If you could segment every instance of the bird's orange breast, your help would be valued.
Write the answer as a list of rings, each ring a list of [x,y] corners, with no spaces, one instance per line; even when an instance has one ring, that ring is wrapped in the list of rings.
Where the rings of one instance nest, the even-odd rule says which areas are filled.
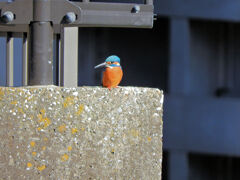
[[[102,82],[104,87],[113,88],[117,86],[120,82],[122,78],[123,74],[121,67],[114,67],[112,68],[106,68],[106,69],[103,73],[103,77]]]

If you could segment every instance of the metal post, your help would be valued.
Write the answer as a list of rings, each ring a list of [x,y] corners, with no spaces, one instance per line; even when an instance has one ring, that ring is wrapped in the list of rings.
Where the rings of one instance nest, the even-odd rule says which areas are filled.
[[[27,86],[28,82],[28,40],[27,33],[23,33],[23,38],[22,36],[23,41],[22,56],[23,61],[22,62],[22,84],[23,86]]]
[[[37,0],[33,1],[33,22],[31,22],[30,26],[31,52],[30,56],[29,73],[29,85],[49,85],[53,84],[53,29],[52,25],[50,21],[51,17],[50,0]]]
[[[83,2],[87,3],[91,1],[89,0],[82,0],[82,2]]]
[[[70,86],[74,87],[78,85],[78,27],[62,27],[61,32],[61,51],[60,70],[60,86],[66,86],[70,87]]]
[[[13,86],[14,84],[13,79],[14,73],[14,69],[13,52],[13,40],[14,40],[11,33],[7,33],[7,53],[6,51],[7,68],[6,85],[9,86]]]

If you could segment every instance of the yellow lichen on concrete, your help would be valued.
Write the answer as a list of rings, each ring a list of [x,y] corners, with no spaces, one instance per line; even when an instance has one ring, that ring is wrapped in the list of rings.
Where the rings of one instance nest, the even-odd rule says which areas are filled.
[[[74,97],[72,96],[68,96],[70,97],[66,97],[63,104],[64,108],[65,108],[73,104],[74,102]]]
[[[71,151],[72,150],[72,146],[68,146],[68,151]]]
[[[77,113],[76,111],[76,115],[80,115],[83,111],[84,109],[84,105],[81,104],[79,107]]]
[[[37,129],[40,130],[46,128],[51,124],[51,120],[47,117],[43,117],[45,116],[45,112],[47,112],[43,109],[41,109],[40,112],[41,113],[37,115],[37,116],[39,120],[38,121],[41,125],[42,126]]]
[[[40,165],[42,166],[38,166],[37,168],[39,171],[43,171],[46,167],[45,165]]]
[[[0,88],[0,133],[0,155],[0,175],[2,179],[161,179],[162,145],[162,110],[163,96],[162,92],[156,89],[146,88],[120,87],[110,91],[106,88],[96,87],[68,88],[64,88],[52,86],[42,87]]]
[[[44,127],[43,125],[44,128],[48,127],[51,123],[51,120],[48,118],[44,118],[42,119],[44,123]]]
[[[41,109],[40,111],[42,115],[45,115],[46,111],[45,109]]]
[[[0,100],[2,100],[2,98],[4,95],[4,93],[2,89],[0,89]]]
[[[12,101],[11,104],[13,105],[15,105],[19,102],[15,101]]]
[[[138,130],[134,129],[130,129],[132,130],[130,132],[133,137],[139,137],[139,133],[140,134]]]
[[[72,128],[72,134],[74,134],[78,132],[77,128]]]
[[[30,144],[31,147],[34,147],[35,146],[35,142],[33,141],[31,141]]]
[[[18,108],[18,112],[22,113],[23,115],[24,113],[24,112],[22,108]]]
[[[61,158],[62,161],[67,161],[69,158],[70,157],[66,154],[64,154]]]
[[[58,131],[62,133],[62,132],[66,131],[66,125],[64,124],[58,127]]]
[[[32,163],[28,162],[27,165],[28,168],[31,168],[33,166]]]
[[[147,137],[147,139],[149,142],[153,139],[151,137]]]

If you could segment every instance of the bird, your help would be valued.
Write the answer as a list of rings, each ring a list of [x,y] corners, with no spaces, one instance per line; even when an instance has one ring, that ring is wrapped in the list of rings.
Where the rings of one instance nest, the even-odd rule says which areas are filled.
[[[118,86],[122,79],[123,75],[122,67],[121,67],[120,63],[120,59],[119,57],[115,55],[112,55],[106,58],[104,63],[98,64],[100,65],[95,66],[95,69],[102,67],[105,67],[105,70],[103,72],[102,82],[102,86],[108,88],[110,91],[113,88],[119,87]]]

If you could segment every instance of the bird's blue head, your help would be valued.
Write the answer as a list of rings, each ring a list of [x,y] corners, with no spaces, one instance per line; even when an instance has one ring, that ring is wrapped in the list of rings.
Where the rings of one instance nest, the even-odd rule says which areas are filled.
[[[116,62],[120,63],[120,58],[118,56],[114,55],[111,56],[107,57],[109,58],[106,58],[105,62]]]
[[[120,62],[120,58],[118,56],[114,55],[110,56],[106,58],[104,63],[98,64],[100,65],[95,66],[95,69],[101,67],[113,68],[114,67],[121,67]]]

